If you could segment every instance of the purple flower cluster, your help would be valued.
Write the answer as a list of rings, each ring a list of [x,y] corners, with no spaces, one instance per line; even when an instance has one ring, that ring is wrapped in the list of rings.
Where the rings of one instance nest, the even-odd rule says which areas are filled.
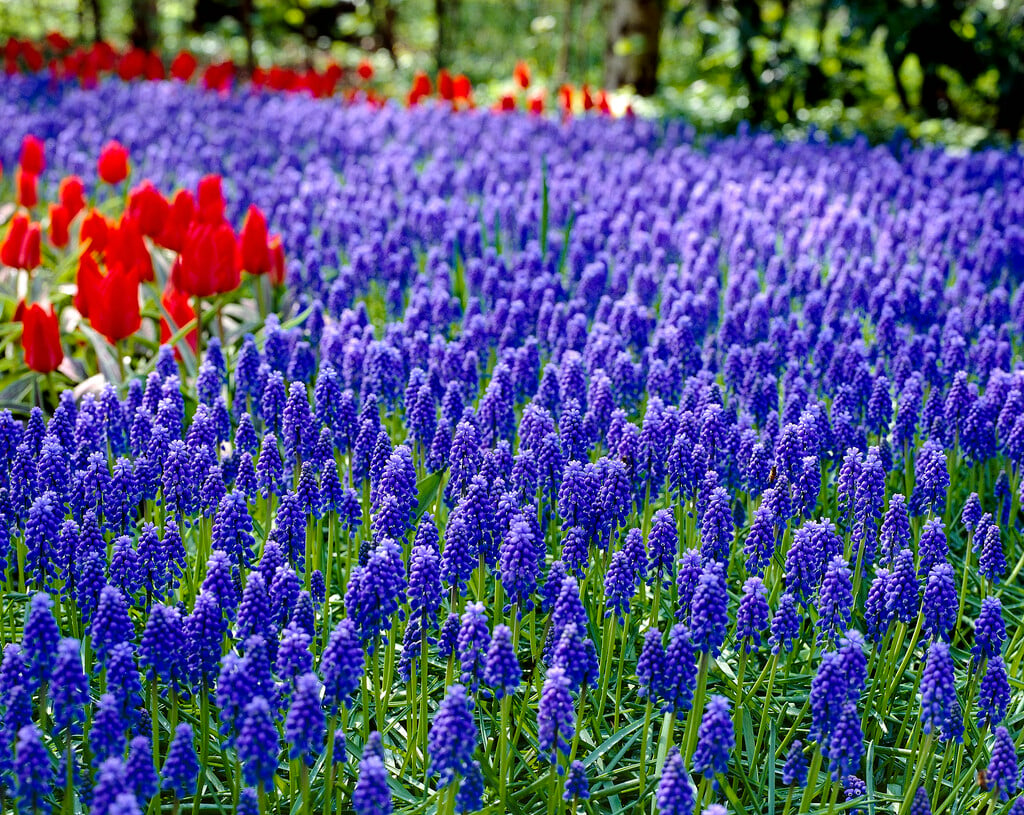
[[[778,141],[760,134],[698,141],[677,122],[572,120],[324,104],[297,96],[199,94],[173,85],[107,83],[89,94],[16,77],[0,81],[0,158],[10,167],[24,129],[44,135],[52,167],[96,181],[82,157],[113,135],[127,145],[138,173],[171,190],[218,171],[231,183],[230,217],[257,202],[283,237],[290,258],[282,310],[258,326],[226,308],[226,343],[210,342],[197,367],[163,347],[145,378],[60,400],[50,415],[0,413],[0,564],[6,594],[0,679],[0,790],[26,812],[67,806],[101,812],[147,810],[157,795],[198,807],[224,794],[241,813],[311,784],[313,799],[367,814],[428,807],[535,811],[539,802],[601,809],[638,789],[664,813],[692,813],[723,792],[748,796],[771,774],[821,800],[843,783],[849,799],[914,778],[928,790],[947,779],[915,776],[914,757],[941,742],[963,743],[999,798],[1018,794],[1019,637],[1020,509],[1024,384],[1017,338],[1024,329],[1024,160],[1018,150],[957,156],[932,148]],[[548,765],[555,790],[533,777]],[[923,755],[922,772],[944,760]]]

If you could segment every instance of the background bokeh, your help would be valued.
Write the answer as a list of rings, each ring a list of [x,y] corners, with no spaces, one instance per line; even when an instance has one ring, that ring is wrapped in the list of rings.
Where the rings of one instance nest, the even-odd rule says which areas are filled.
[[[303,64],[335,59],[352,65],[369,55],[382,90],[406,88],[414,71],[448,66],[469,76],[482,99],[497,95],[510,83],[514,64],[523,59],[533,68],[535,82],[548,83],[550,99],[560,82],[636,90],[644,97],[634,107],[643,112],[683,114],[704,130],[733,130],[741,120],[786,131],[816,126],[883,139],[902,133],[963,145],[1018,138],[1024,115],[1024,0],[849,0],[697,0],[262,0],[16,0],[0,4],[0,34],[33,38],[53,29],[85,42],[95,37],[97,11],[103,38],[174,50],[185,46],[216,59],[226,55],[246,64],[249,22],[254,64]]]

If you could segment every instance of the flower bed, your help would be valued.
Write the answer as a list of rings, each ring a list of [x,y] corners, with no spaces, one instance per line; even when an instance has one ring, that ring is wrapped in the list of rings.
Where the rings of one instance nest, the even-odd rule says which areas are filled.
[[[701,142],[677,123],[457,113],[448,106],[338,106],[296,95],[206,94],[182,85],[112,83],[45,96],[32,78],[0,81],[1,149],[11,213],[0,276],[9,323],[4,329],[5,397],[24,411],[0,413],[0,528],[3,534],[0,790],[24,812],[475,812],[638,812],[987,811],[1020,813],[1022,612],[1019,466],[1024,455],[1019,333],[1024,325],[1024,158],[1016,151],[953,156],[938,149],[780,142],[759,134]],[[99,249],[87,225],[92,210],[136,237]],[[54,241],[54,210],[30,202],[28,175],[39,201],[84,204]],[[168,284],[200,301],[200,322],[162,299]],[[276,233],[287,263],[270,262]],[[284,269],[282,290],[263,285]]]
[[[55,32],[40,43],[10,37],[4,47],[4,69],[7,76],[20,74],[47,79],[50,92],[68,83],[94,89],[105,78],[115,78],[125,82],[162,82],[191,83],[206,90],[227,93],[237,90],[294,93],[321,99],[339,97],[349,102],[383,105],[390,97],[375,85],[373,63],[366,57],[351,71],[331,60],[322,71],[312,67],[300,69],[285,65],[257,66],[250,74],[228,59],[203,65],[194,54],[184,49],[172,57],[131,47],[120,51],[106,41],[80,47]],[[431,100],[447,103],[456,111],[475,108],[473,87],[466,75],[441,68],[432,79],[425,71],[416,71],[407,91],[398,98],[409,107]],[[507,112],[522,109],[540,115],[549,103],[545,86],[532,86],[532,74],[527,63],[520,61],[515,68],[510,89],[493,101],[492,110]],[[594,112],[609,116],[612,112],[609,96],[603,89],[593,90],[585,84],[578,88],[563,83],[554,95],[553,105],[565,116]],[[632,115],[632,105],[626,105],[623,112]]]

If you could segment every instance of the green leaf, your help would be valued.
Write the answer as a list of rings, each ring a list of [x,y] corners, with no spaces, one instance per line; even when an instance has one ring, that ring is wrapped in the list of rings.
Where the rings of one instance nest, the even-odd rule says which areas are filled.
[[[432,509],[444,475],[444,471],[439,471],[424,477],[417,482],[418,503],[417,512],[417,517],[421,516]]]
[[[550,214],[549,199],[548,176],[546,159],[542,159],[541,169],[542,179],[542,194],[541,207],[540,230],[540,248],[542,255],[546,255],[548,243],[547,240]]]
[[[106,381],[119,384],[121,380],[120,369],[117,360],[115,351],[105,337],[101,335],[90,326],[83,323],[78,328],[89,342],[95,353],[100,373]]]

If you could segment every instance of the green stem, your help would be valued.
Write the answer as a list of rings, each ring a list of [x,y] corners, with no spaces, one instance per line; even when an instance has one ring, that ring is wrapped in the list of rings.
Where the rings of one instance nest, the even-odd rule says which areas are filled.
[[[959,602],[957,615],[955,629],[959,630],[960,624],[962,620],[966,601],[968,580],[971,572],[972,534],[968,534],[964,549],[964,554],[962,566],[962,577],[959,595]]]
[[[617,616],[613,613],[608,619],[608,623],[603,632],[602,653],[600,671],[600,691],[596,713],[596,725],[598,728],[603,717],[604,704],[607,694],[611,671],[610,669],[612,653],[614,649]]]
[[[910,644],[902,660],[894,677],[888,682],[883,696],[881,708],[883,712],[888,710],[888,705],[892,695],[898,687],[913,655],[919,638],[923,620],[923,615],[919,614],[917,620]],[[899,653],[899,647],[892,653]],[[902,645],[902,639],[899,645]]]
[[[200,697],[201,752],[200,767],[205,768],[209,766],[209,696],[205,679],[201,682]],[[204,774],[200,774],[197,791],[193,802],[192,815],[199,815],[200,802],[203,796],[205,780]]]
[[[334,747],[336,728],[337,724],[335,715],[328,716],[328,730],[326,747],[327,751],[324,768],[325,777],[323,797],[323,804],[322,815],[330,815],[331,804],[333,796],[334,778]]]
[[[159,766],[160,763],[159,734],[158,709],[159,711],[159,694],[157,684],[155,678],[150,680],[150,693],[152,736],[152,753]]]
[[[309,769],[307,763],[303,758],[299,758],[299,783],[301,802],[301,810],[304,815],[310,815],[312,799],[310,794],[309,775]]]
[[[619,720],[622,707],[621,704],[621,696],[626,647],[629,634],[630,622],[630,617],[628,612],[625,617],[621,633],[620,658],[617,662],[617,674],[615,690],[615,700],[612,731],[617,731],[619,726]]]
[[[667,717],[663,718],[656,760],[656,771],[660,777],[668,752],[673,740],[673,736],[676,714],[673,709]]]
[[[426,774],[428,766],[427,751],[428,725],[428,687],[429,683],[428,640],[426,628],[421,635],[420,686],[419,710],[420,709],[418,734],[420,754],[424,771]],[[426,776],[423,786],[426,790]]]
[[[794,794],[794,787],[790,786],[788,791],[783,810],[782,815],[789,815],[790,810]]]
[[[201,308],[202,304],[202,298],[197,294],[194,299],[194,304],[195,316],[197,327],[196,362],[197,366],[201,364],[203,349],[203,337],[202,314]]]
[[[815,747],[806,785],[799,806],[798,813],[806,813],[816,790],[818,774],[819,774],[822,762],[822,754],[820,748]]]
[[[761,714],[755,741],[753,756],[759,755],[761,744],[769,714],[778,659],[778,654],[773,654],[771,659],[768,664],[768,686],[762,703]]]
[[[550,764],[550,782],[548,809],[548,815],[556,815],[559,796],[558,793],[558,784],[557,761]]]
[[[126,379],[126,372],[124,360],[124,353],[122,340],[115,341],[115,355],[117,358],[119,374],[121,383],[124,383]]]
[[[382,679],[378,668],[375,666],[370,668],[371,680],[373,685],[374,701],[375,702],[374,713],[376,728],[383,736],[385,728],[385,711],[383,710],[382,693]],[[378,634],[375,639],[374,652],[374,661],[375,663],[379,660],[380,642],[381,638]]]
[[[509,716],[511,701],[511,696],[505,694],[500,701],[500,715],[498,747],[499,779],[499,801],[503,802],[507,800],[509,748],[507,743],[509,724]]]
[[[735,706],[733,716],[734,731],[736,732],[736,753],[738,761],[742,764],[743,758],[743,730],[742,726],[743,706],[743,688],[748,654],[745,646],[740,646],[741,649],[736,678],[736,692],[734,702]],[[767,707],[767,698],[764,703]]]
[[[696,744],[698,731],[702,715],[706,690],[710,655],[706,651],[701,657],[699,666],[697,687],[694,697],[693,704],[687,719],[685,741],[685,756],[692,756]]]
[[[906,815],[909,811],[910,806],[913,802],[914,792],[917,788],[919,780],[930,751],[933,735],[932,733],[928,733],[919,745],[916,767],[910,783],[906,788],[903,801],[899,811],[899,815]]]
[[[637,813],[643,812],[643,800],[646,790],[646,775],[648,748],[649,732],[653,707],[649,697],[645,706],[645,712],[640,744],[641,748],[639,767],[639,783],[637,799]]]

